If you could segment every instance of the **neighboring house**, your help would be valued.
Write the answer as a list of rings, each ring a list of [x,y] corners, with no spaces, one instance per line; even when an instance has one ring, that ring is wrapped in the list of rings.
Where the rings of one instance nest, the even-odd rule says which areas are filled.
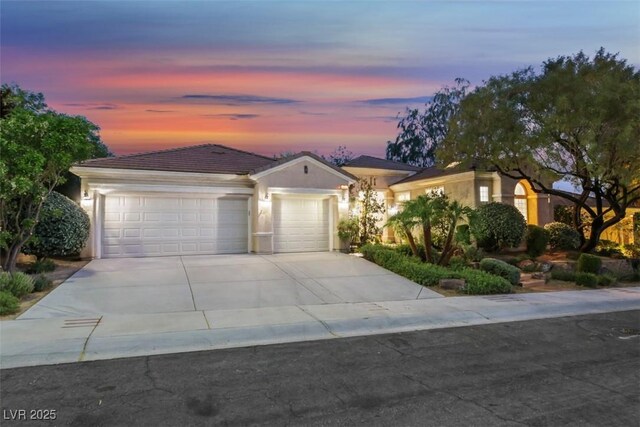
[[[91,237],[82,255],[94,258],[204,254],[322,251],[338,249],[340,244],[336,234],[338,220],[348,215],[348,186],[356,182],[356,177],[311,153],[305,152],[279,160],[219,145],[209,144],[161,151],[85,161],[70,170],[81,178],[82,205],[91,217]]]
[[[387,218],[396,211],[402,202],[414,199],[423,194],[440,192],[461,203],[473,208],[489,202],[499,202],[515,205],[525,218],[529,224],[543,225],[553,221],[553,207],[548,196],[534,193],[526,181],[517,181],[500,175],[496,172],[475,170],[475,168],[463,168],[456,165],[442,169],[435,167],[419,168],[400,163],[368,156],[361,156],[344,165],[343,169],[360,178],[367,178],[379,192],[380,198],[385,200],[386,212],[381,222],[386,222]],[[386,230],[382,240],[387,240],[392,237]]]

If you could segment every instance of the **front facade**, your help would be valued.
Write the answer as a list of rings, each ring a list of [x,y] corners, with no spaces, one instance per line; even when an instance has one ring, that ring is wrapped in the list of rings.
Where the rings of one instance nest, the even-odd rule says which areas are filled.
[[[91,218],[91,236],[82,256],[97,258],[206,254],[324,251],[339,249],[339,241],[336,234],[338,220],[348,215],[348,186],[354,183],[357,178],[310,153],[302,153],[280,161],[218,145],[203,145],[159,152],[86,161],[71,170],[81,178],[82,205]]]

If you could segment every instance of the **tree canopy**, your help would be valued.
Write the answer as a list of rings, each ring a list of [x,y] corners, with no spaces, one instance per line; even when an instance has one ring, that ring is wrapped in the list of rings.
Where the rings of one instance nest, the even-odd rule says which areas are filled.
[[[527,181],[535,192],[553,195],[569,200],[574,206],[574,223],[583,236],[582,251],[589,251],[595,247],[603,230],[623,220],[628,206],[640,199],[640,73],[616,54],[610,54],[601,48],[592,59],[581,52],[572,56],[561,56],[544,62],[539,73],[530,67],[502,76],[493,77],[464,98],[450,123],[449,133],[438,150],[438,158],[444,164],[459,162],[494,168],[504,176]],[[577,193],[553,188],[552,183],[561,178],[568,179],[581,190]],[[590,216],[590,224],[581,220],[582,210]]]
[[[448,133],[449,126],[448,121],[458,110],[460,102],[466,94],[469,84],[466,80],[458,78],[454,87],[444,87],[434,95],[431,101],[427,103],[424,111],[407,108],[405,115],[399,122],[397,126],[400,131],[394,142],[387,141],[386,159],[406,163],[421,167],[429,167],[435,163],[435,156],[437,148]]]
[[[0,247],[3,253],[3,269],[11,271],[15,268],[15,261],[23,245],[29,240],[38,221],[43,202],[55,187],[64,182],[70,166],[76,162],[109,154],[108,150],[98,136],[98,127],[83,117],[70,116],[48,109],[41,94],[36,94],[23,90],[16,86],[2,85],[2,107],[3,115],[0,119]]]

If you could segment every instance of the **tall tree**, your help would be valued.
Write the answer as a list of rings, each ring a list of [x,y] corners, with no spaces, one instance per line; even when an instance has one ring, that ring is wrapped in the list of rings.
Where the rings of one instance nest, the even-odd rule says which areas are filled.
[[[627,208],[640,199],[640,73],[616,54],[610,54],[601,48],[592,59],[581,52],[573,56],[563,56],[545,61],[539,74],[530,67],[505,76],[492,77],[482,86],[477,88],[462,101],[460,109],[451,122],[449,133],[438,153],[439,159],[445,164],[456,161],[494,167],[504,176],[527,181],[535,192],[558,196],[574,204],[574,223],[583,236],[582,252],[594,249],[603,231],[625,218]],[[561,178],[568,179],[581,190],[578,194],[553,188],[551,183]],[[590,224],[582,224],[580,212],[586,212],[591,219]]]
[[[352,191],[356,200],[356,208],[360,235],[359,238],[361,244],[364,244],[379,240],[379,236],[381,231],[379,224],[385,211],[384,203],[378,197],[378,193],[373,186],[369,179],[365,178],[360,178],[352,188]]]
[[[457,78],[453,87],[445,87],[436,93],[423,111],[407,108],[405,115],[399,122],[397,127],[400,131],[394,142],[387,141],[386,159],[423,167],[428,167],[434,165],[436,150],[448,133],[449,128],[448,121],[458,110],[460,102],[465,96],[470,82],[461,78]]]
[[[2,269],[13,271],[22,246],[30,239],[39,218],[43,202],[55,187],[65,181],[65,175],[73,163],[101,155],[106,148],[97,135],[98,127],[83,117],[73,117],[47,110],[42,95],[3,85],[3,112],[4,110],[5,89],[14,88],[12,92],[18,99],[0,120],[0,250],[3,256]],[[37,108],[30,108],[33,104],[29,100],[38,99]],[[20,97],[26,98],[22,102],[18,101]]]
[[[328,158],[329,162],[330,162],[337,166],[341,167],[343,166],[354,158],[354,153],[349,150],[345,146],[339,145],[333,152],[329,154]]]

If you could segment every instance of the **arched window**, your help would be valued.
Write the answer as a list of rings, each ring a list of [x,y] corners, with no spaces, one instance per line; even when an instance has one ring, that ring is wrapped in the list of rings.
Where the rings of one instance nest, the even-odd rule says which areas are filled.
[[[528,223],[528,209],[527,192],[524,186],[520,182],[515,186],[514,197],[514,205],[520,212],[524,217]]]

